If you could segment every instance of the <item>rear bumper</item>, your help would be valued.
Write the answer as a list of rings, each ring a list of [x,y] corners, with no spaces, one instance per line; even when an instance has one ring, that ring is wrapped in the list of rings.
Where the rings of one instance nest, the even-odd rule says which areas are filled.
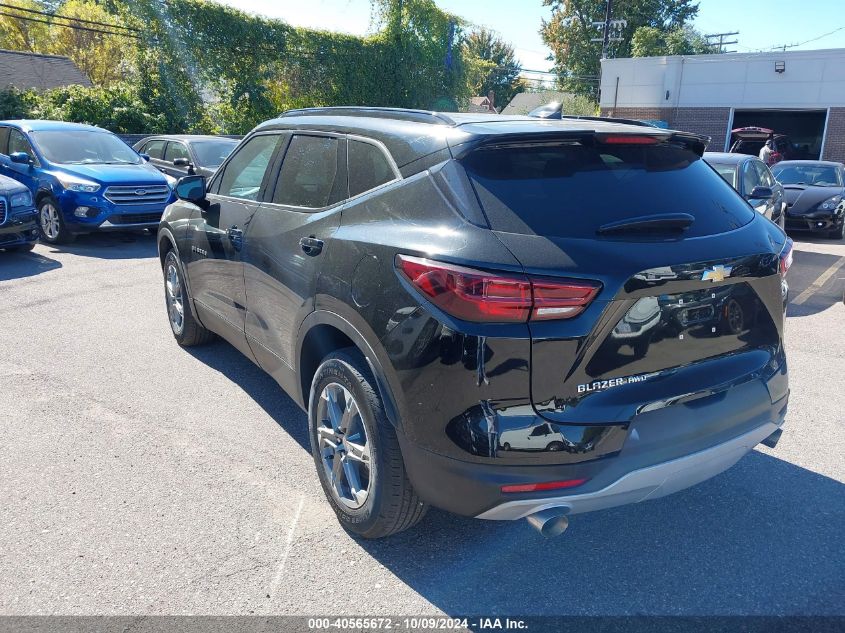
[[[513,520],[522,518],[542,510],[551,508],[566,509],[568,514],[578,514],[658,498],[687,488],[709,479],[731,467],[754,447],[777,430],[780,426],[770,422],[731,440],[705,450],[677,459],[634,471],[598,491],[582,494],[573,494],[537,499],[524,499],[502,503],[481,514],[477,518],[496,520]]]
[[[581,513],[660,497],[699,483],[727,469],[755,446],[782,426],[788,407],[788,389],[784,367],[765,383],[755,380],[689,404],[672,406],[638,416],[626,426],[624,444],[615,452],[583,461],[552,464],[524,463],[498,463],[496,458],[468,460],[444,456],[414,445],[400,430],[398,434],[409,479],[422,499],[434,506],[460,515],[491,519],[517,519],[550,507],[566,508],[568,513]],[[502,493],[502,486],[577,480],[587,480],[577,487],[540,492]]]

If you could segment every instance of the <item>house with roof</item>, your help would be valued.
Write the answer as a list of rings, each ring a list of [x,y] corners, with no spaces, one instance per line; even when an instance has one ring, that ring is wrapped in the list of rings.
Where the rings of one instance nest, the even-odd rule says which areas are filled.
[[[34,89],[40,91],[72,85],[91,87],[92,83],[85,73],[68,57],[0,49],[0,89],[12,87],[22,90]]]

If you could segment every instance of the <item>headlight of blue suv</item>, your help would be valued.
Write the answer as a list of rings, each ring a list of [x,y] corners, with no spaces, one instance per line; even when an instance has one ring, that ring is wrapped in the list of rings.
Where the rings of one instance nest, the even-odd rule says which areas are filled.
[[[65,190],[88,193],[92,193],[98,191],[100,188],[100,184],[71,175],[63,173],[55,173],[55,176]]]
[[[12,208],[21,207],[27,207],[32,205],[32,196],[29,190],[23,192],[12,194],[10,197],[10,204]]]
[[[819,208],[823,210],[831,210],[836,208],[842,200],[842,196],[838,195],[830,198],[822,203]]]

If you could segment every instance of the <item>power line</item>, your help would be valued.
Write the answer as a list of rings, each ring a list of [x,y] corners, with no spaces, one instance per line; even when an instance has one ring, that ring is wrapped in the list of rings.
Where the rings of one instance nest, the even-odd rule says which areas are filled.
[[[703,35],[707,42],[708,47],[718,48],[718,53],[729,52],[724,50],[724,46],[738,44],[738,40],[735,39],[726,41],[725,37],[738,36],[740,32],[736,32],[729,32],[710,34]],[[718,38],[718,42],[712,41],[711,43],[711,39],[715,40],[715,38]]]
[[[51,26],[55,26],[96,33],[106,35],[110,35],[135,39],[143,39],[137,35],[131,35],[127,33],[122,33],[91,28],[82,26],[58,23],[47,20],[43,20],[38,18],[26,17],[2,11],[0,11],[0,15],[6,16],[21,20],[46,24]],[[1,6],[8,6],[6,5],[0,5]]]
[[[776,50],[780,49],[785,52],[788,48],[793,48],[817,41],[840,31],[845,30],[845,26],[842,26],[821,35],[812,38],[802,42],[797,43],[774,46],[771,50]]]
[[[18,11],[44,16],[54,19],[60,19],[105,27],[112,29],[118,29],[141,33],[141,29],[120,25],[107,23],[69,16],[61,15],[54,13],[36,10],[0,2],[0,7],[4,7]]]

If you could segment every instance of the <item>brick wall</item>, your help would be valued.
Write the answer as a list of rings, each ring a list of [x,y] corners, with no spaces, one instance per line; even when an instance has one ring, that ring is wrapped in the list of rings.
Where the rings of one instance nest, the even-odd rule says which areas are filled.
[[[602,109],[602,116],[614,116],[623,118],[642,119],[658,119],[668,122],[669,128],[703,134],[711,137],[711,142],[707,149],[711,151],[724,151],[724,147],[730,115],[730,108],[711,108],[705,107],[683,108],[646,108],[620,107],[615,109],[607,108]]]
[[[845,162],[845,108],[841,107],[831,107],[827,124],[827,132],[825,140],[822,159]]]

